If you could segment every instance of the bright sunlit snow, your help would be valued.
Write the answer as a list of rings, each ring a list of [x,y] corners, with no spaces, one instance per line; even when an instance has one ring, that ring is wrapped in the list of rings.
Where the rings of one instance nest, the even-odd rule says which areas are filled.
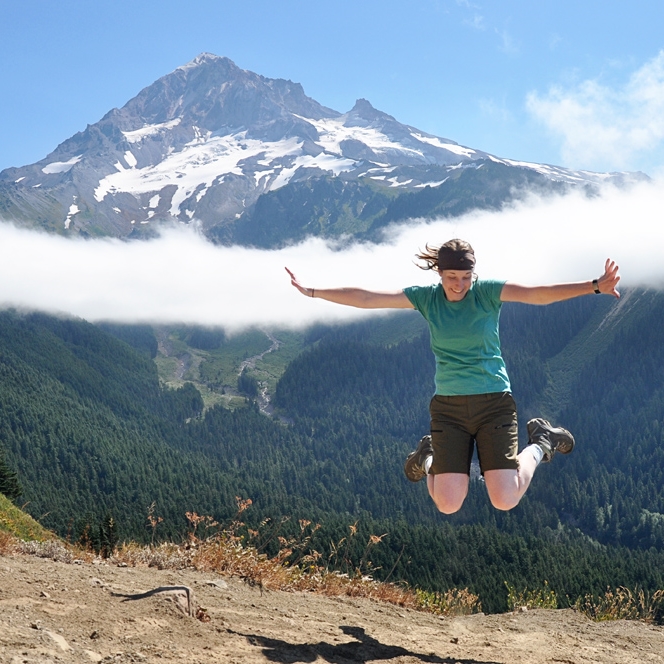
[[[69,229],[71,221],[74,216],[80,212],[79,206],[74,203],[70,207],[64,225],[65,229]]]
[[[130,168],[135,168],[137,164],[138,163],[136,158],[131,151],[126,151],[124,157],[126,162]]]
[[[158,191],[168,185],[175,185],[177,190],[172,199],[170,212],[174,217],[179,215],[182,203],[190,197],[203,184],[204,190],[196,192],[199,201],[207,189],[219,178],[228,174],[243,175],[246,162],[260,158],[260,162],[272,164],[272,168],[255,174],[257,181],[267,177],[266,188],[275,189],[288,183],[298,168],[318,168],[338,174],[355,166],[355,161],[324,153],[315,156],[302,154],[302,143],[295,137],[273,142],[266,142],[246,138],[246,131],[231,135],[209,137],[199,131],[194,139],[180,151],[172,153],[157,165],[143,168],[125,168],[120,162],[116,163],[117,172],[102,179],[95,191],[95,198],[99,203],[109,194],[122,192],[140,194]]]
[[[67,172],[77,163],[82,159],[82,155],[78,155],[64,162],[53,162],[47,165],[41,169],[43,173],[48,174],[55,174]]]
[[[551,179],[574,184],[585,182],[592,182],[600,184],[604,182],[615,175],[614,173],[598,173],[587,171],[575,171],[554,166],[514,160],[497,158],[489,155],[489,159],[497,163],[526,168],[533,170]],[[624,173],[625,179],[630,179],[631,175],[628,173]]]
[[[424,154],[419,150],[413,149],[391,139],[386,135],[374,128],[355,126],[344,126],[347,116],[336,118],[326,118],[319,120],[297,116],[314,126],[319,134],[318,142],[326,151],[336,154],[342,154],[341,143],[346,140],[360,141],[365,144],[378,155],[396,152],[412,156],[424,161]]]
[[[417,140],[421,142],[427,143],[435,147],[447,150],[457,155],[465,157],[472,158],[477,155],[477,151],[452,143],[445,143],[437,137],[429,136],[425,136],[416,132],[411,132],[411,135]]]
[[[123,132],[122,133],[128,143],[139,143],[147,137],[156,135],[162,132],[173,128],[180,124],[182,118],[175,118],[175,119],[164,123],[153,125],[148,125],[140,129],[131,131]]]

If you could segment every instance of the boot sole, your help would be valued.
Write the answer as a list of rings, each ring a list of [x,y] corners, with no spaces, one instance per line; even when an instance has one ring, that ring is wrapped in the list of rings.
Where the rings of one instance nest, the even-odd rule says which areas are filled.
[[[419,482],[426,474],[422,466],[421,460],[423,455],[426,456],[433,453],[430,436],[426,436],[421,439],[416,450],[409,454],[404,465],[404,471],[408,480],[412,482]]]

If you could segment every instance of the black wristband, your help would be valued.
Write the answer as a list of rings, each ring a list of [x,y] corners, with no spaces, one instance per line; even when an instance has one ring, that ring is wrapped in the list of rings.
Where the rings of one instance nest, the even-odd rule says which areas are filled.
[[[596,294],[600,294],[601,292],[599,288],[598,281],[597,279],[594,279],[592,282],[593,287],[594,291]]]

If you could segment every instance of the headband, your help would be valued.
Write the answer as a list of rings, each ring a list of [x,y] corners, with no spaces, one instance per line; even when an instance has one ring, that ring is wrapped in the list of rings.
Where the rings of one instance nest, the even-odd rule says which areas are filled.
[[[475,266],[475,258],[474,253],[463,250],[457,250],[447,247],[441,247],[438,252],[437,266],[439,270],[457,270],[462,271],[473,270]]]

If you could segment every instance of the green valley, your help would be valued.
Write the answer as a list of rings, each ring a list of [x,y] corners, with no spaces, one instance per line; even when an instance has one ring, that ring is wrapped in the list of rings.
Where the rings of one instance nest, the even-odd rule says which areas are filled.
[[[117,537],[148,541],[182,537],[188,527],[184,512],[193,511],[226,523],[236,512],[236,497],[253,500],[245,522],[253,528],[266,518],[282,534],[297,534],[299,518],[322,524],[310,544],[320,552],[348,535],[349,526],[357,524],[359,534],[348,553],[360,561],[368,536],[388,534],[370,553],[376,577],[398,579],[433,590],[467,586],[479,594],[487,611],[505,610],[505,581],[517,587],[537,587],[547,581],[560,596],[574,597],[618,585],[651,590],[664,587],[664,458],[662,454],[664,407],[664,355],[658,331],[664,318],[664,296],[652,291],[631,291],[619,302],[591,297],[541,308],[506,304],[501,321],[504,350],[523,424],[535,414],[555,419],[574,431],[578,444],[574,454],[541,467],[523,503],[507,514],[490,507],[480,478],[474,480],[464,509],[449,518],[436,513],[423,484],[411,485],[403,476],[402,461],[428,426],[427,404],[433,389],[433,364],[426,330],[417,313],[405,312],[349,325],[315,327],[306,331],[252,330],[236,336],[199,328],[95,326],[83,321],[10,311],[0,312],[0,447],[4,449],[5,477],[15,473],[22,492],[16,501],[42,524],[75,541],[83,537],[95,547],[110,516],[117,525]],[[262,413],[261,391],[266,392],[273,417]]]

